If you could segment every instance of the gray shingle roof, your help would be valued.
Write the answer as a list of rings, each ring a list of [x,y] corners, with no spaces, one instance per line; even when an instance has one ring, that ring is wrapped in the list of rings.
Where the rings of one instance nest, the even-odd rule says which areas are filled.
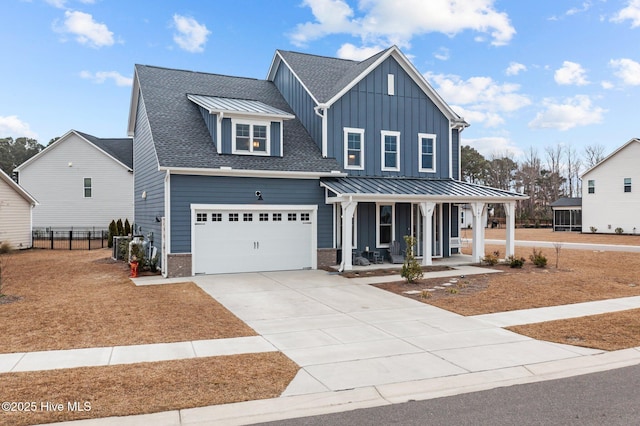
[[[81,132],[75,131],[80,135],[96,146],[104,151],[125,165],[130,169],[133,169],[133,140],[130,138],[100,138]]]
[[[316,99],[319,103],[325,103],[342,90],[381,56],[385,54],[390,48],[382,51],[363,61],[357,61],[313,55],[295,52],[278,50],[279,53],[286,62]]]
[[[442,198],[460,200],[485,199],[527,199],[526,195],[451,179],[402,178],[374,177],[343,177],[341,178],[323,178],[320,183],[338,195],[402,196],[415,196],[415,198]]]
[[[575,198],[563,197],[555,201],[550,204],[551,207],[581,207],[582,205],[582,199],[580,198]]]
[[[272,82],[261,80],[163,68],[141,65],[136,65],[135,69],[154,140],[157,157],[161,167],[210,168],[228,167],[247,170],[324,172],[341,169],[336,160],[323,158],[320,150],[298,119],[287,120],[283,122],[283,157],[276,157],[218,154],[197,105],[187,99],[188,94],[250,100],[258,101],[288,113],[293,114],[289,106]]]

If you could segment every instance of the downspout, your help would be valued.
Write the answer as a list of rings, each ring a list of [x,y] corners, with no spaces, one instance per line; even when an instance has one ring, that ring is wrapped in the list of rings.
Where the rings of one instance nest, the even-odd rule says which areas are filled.
[[[327,148],[327,131],[328,127],[327,120],[327,114],[328,106],[325,104],[320,104],[316,106],[315,105],[314,110],[315,114],[322,118],[322,142],[321,140],[322,148],[322,154],[323,158],[326,158],[328,154],[327,153],[328,149]]]
[[[222,153],[221,145],[222,143],[222,121],[224,117],[224,114],[221,110],[218,114],[217,118],[216,135],[216,145],[217,153],[220,154]]]

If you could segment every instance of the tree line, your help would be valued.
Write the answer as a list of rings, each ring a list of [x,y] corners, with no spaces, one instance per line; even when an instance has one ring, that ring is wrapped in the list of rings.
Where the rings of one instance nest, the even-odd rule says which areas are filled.
[[[542,156],[533,147],[528,150],[520,161],[516,161],[512,153],[492,154],[488,159],[469,145],[461,147],[461,165],[462,179],[468,182],[526,194],[529,199],[516,202],[516,219],[522,222],[529,222],[533,224],[552,220],[550,204],[561,197],[581,197],[581,174],[604,159],[604,146],[598,145],[586,146],[581,154],[575,148],[559,145],[546,147]],[[503,205],[495,205],[494,210],[496,216],[504,217]]]
[[[15,139],[11,137],[6,137],[4,138],[0,138],[0,169],[10,176],[12,176],[13,170],[18,166],[33,156],[37,154],[45,148],[42,144],[39,143],[36,139],[24,137],[19,137]],[[60,138],[56,137],[49,141],[48,146]]]

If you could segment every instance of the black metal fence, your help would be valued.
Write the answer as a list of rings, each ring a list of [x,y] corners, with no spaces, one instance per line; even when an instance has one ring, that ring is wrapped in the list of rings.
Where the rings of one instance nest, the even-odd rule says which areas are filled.
[[[103,248],[108,246],[108,230],[94,230],[90,231],[84,230],[59,230],[48,229],[44,230],[33,230],[32,234],[33,248],[53,249],[74,250],[89,250]]]

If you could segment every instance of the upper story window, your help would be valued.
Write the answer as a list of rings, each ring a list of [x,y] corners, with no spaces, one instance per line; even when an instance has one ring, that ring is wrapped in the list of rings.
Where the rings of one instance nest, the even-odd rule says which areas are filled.
[[[626,193],[630,193],[631,191],[631,178],[624,178],[624,192]]]
[[[595,180],[588,180],[588,193],[590,194],[594,194],[595,192]]]
[[[233,141],[233,153],[240,154],[258,154],[269,155],[269,130],[270,124],[266,122],[255,122],[240,120],[233,120],[233,133],[232,137]]]
[[[436,134],[430,134],[420,133],[418,136],[418,146],[419,168],[419,172],[435,172],[436,170],[435,162],[436,158]]]
[[[92,178],[84,178],[84,183],[83,181],[84,187],[84,198],[91,198],[92,196]]]
[[[364,170],[364,129],[344,128],[344,165],[345,169],[349,169]]]
[[[400,132],[392,131],[381,131],[381,153],[382,157],[381,162],[382,166],[382,170],[391,171],[400,171],[399,157],[400,137]]]

